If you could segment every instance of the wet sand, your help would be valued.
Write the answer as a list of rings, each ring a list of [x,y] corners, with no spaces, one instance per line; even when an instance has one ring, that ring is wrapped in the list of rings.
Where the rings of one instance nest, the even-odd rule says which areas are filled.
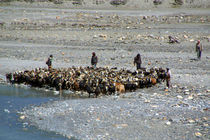
[[[95,99],[69,99],[46,104],[41,106],[24,109],[22,115],[26,116],[26,121],[40,129],[48,131],[52,131],[70,138],[72,136],[78,139],[170,139],[209,139],[209,118],[210,68],[210,47],[209,43],[210,37],[210,14],[208,9],[180,9],[175,12],[171,12],[175,9],[168,9],[162,10],[156,9],[152,12],[137,10],[133,11],[109,10],[76,10],[50,8],[33,8],[6,6],[2,6],[0,16],[0,56],[0,74],[4,75],[8,72],[13,72],[17,70],[29,69],[33,69],[37,67],[47,67],[45,61],[50,54],[54,55],[53,67],[89,66],[91,54],[94,50],[99,58],[99,67],[115,67],[135,70],[133,63],[133,58],[137,53],[141,53],[143,62],[142,66],[147,68],[156,67],[170,68],[172,73],[172,88],[165,92],[165,83],[158,84],[154,87],[146,89],[139,89],[138,91],[121,95],[102,97]],[[201,40],[204,48],[201,60],[196,60],[195,46],[196,40]],[[181,44],[168,44],[168,34],[178,38]]]

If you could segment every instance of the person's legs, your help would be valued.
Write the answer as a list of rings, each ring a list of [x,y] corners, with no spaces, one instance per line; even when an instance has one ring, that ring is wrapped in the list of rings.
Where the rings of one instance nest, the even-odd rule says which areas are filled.
[[[141,64],[138,64],[137,62],[137,70],[140,69],[141,69]]]
[[[199,59],[200,52],[198,50],[197,53],[197,58]]]
[[[201,51],[199,51],[199,59],[201,59]]]
[[[92,67],[95,68],[96,68],[96,64],[93,64]]]
[[[48,67],[48,69],[49,71],[52,67],[50,64]]]
[[[166,81],[166,85],[169,89],[170,85],[170,80],[168,78]]]

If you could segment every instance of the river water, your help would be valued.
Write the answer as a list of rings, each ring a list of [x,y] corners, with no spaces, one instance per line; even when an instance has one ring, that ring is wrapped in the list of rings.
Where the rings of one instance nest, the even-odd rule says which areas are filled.
[[[51,96],[52,95],[51,91],[46,91],[25,87],[17,87],[13,85],[8,85],[0,84],[0,140],[31,140],[53,140],[57,139],[62,140],[66,140],[67,138],[61,136],[51,132],[42,131],[23,122],[19,119],[18,111],[20,111],[25,107],[29,107],[32,105],[37,105],[50,101],[57,100],[60,98]]]

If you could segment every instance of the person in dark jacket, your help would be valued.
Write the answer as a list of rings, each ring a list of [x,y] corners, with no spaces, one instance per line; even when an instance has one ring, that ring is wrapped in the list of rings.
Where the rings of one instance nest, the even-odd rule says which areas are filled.
[[[92,53],[91,64],[93,68],[96,68],[97,62],[98,64],[98,59],[95,53],[95,52]]]
[[[140,54],[136,54],[138,55],[134,58],[134,67],[136,64],[137,70],[140,69],[141,69],[141,65],[142,63]]]
[[[46,62],[47,66],[48,64],[48,67],[49,71],[52,67],[53,54],[52,56],[51,54],[49,58],[48,56],[48,60]]]
[[[171,73],[169,69],[170,68],[167,68],[166,75],[166,85],[169,89],[171,86],[170,80],[171,76]]]
[[[198,40],[196,44],[196,48],[197,56],[198,59],[201,59],[202,49],[203,51],[202,44],[201,45],[200,40]]]

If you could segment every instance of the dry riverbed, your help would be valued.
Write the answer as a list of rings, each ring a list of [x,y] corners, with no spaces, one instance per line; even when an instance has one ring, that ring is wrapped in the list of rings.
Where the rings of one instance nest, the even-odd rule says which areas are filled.
[[[143,62],[142,66],[147,68],[156,67],[170,68],[172,73],[172,88],[165,90],[165,83],[161,83],[153,87],[146,89],[140,89],[135,92],[112,96],[86,99],[72,99],[64,98],[59,101],[51,102],[39,106],[25,107],[19,117],[40,129],[55,132],[69,138],[84,139],[156,139],[160,140],[165,139],[209,139],[209,115],[210,73],[210,13],[208,9],[172,9],[143,11],[137,10],[133,11],[111,10],[79,10],[51,8],[23,7],[7,6],[0,6],[0,73],[3,80],[6,73],[18,70],[33,69],[39,67],[46,67],[45,61],[50,54],[54,55],[53,67],[89,66],[91,54],[94,50],[99,58],[99,67],[115,67],[135,70],[133,63],[133,58],[137,53],[141,53]],[[204,48],[201,61],[196,59],[195,44],[197,40],[201,40]],[[168,38],[169,34],[176,38],[181,42],[178,44],[168,44]],[[74,94],[71,92],[64,94]]]

